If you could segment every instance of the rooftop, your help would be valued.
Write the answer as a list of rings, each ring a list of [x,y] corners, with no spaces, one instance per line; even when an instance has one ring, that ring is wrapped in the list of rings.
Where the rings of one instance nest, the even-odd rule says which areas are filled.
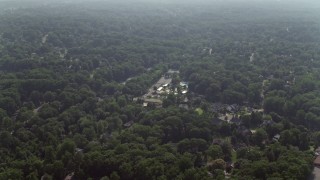
[[[318,155],[314,161],[314,165],[319,166],[320,166],[320,155],[319,157]]]
[[[162,104],[162,100],[149,98],[144,100],[144,101],[148,103],[157,103]]]

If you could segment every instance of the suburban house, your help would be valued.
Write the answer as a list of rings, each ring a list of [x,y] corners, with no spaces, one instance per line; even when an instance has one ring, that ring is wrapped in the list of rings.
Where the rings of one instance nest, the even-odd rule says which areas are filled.
[[[273,138],[272,140],[275,141],[279,141],[280,137],[280,134],[276,134]]]
[[[314,166],[320,167],[320,156],[317,156],[316,159],[315,158],[313,165],[314,163]]]
[[[320,147],[318,147],[315,151],[315,155],[318,156],[320,155]]]
[[[158,99],[154,99],[150,98],[148,99],[144,99],[144,102],[148,104],[151,104],[157,107],[162,107],[162,102],[163,104],[162,100]]]
[[[133,122],[132,120],[124,124],[124,127],[129,128],[127,127],[131,127],[134,123],[134,120]]]

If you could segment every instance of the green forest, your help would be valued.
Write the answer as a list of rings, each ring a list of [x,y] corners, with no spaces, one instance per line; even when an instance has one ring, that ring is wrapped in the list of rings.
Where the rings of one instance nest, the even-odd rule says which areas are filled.
[[[307,180],[314,167],[315,151],[320,145],[320,21],[319,4],[279,1],[126,1],[67,1],[55,2],[34,0],[29,2],[11,1],[0,2],[0,180],[168,180],[205,180],[214,179],[249,180],[253,179],[266,180]]]

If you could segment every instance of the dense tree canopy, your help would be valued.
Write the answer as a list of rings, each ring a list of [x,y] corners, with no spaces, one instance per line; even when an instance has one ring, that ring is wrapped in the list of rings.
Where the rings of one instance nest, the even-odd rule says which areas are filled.
[[[175,1],[164,3],[149,2],[130,4],[123,2],[40,3],[35,1],[33,5],[8,1],[0,4],[0,93],[0,179],[64,179],[67,175],[77,179],[218,179],[306,179],[310,173],[314,157],[312,150],[320,145],[320,93],[319,89],[320,41],[319,14],[312,8],[278,2],[235,3],[231,5],[225,2],[179,3]],[[158,90],[154,85],[161,77],[166,78],[170,69],[180,72],[171,74],[173,92],[164,97],[162,107],[151,104],[144,107],[141,99],[150,89]],[[184,96],[180,94],[188,86]]]

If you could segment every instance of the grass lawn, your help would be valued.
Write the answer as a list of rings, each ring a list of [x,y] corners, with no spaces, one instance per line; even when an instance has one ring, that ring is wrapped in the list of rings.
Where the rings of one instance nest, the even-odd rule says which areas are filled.
[[[310,149],[308,150],[314,151],[315,150],[314,146],[310,146]]]
[[[197,115],[201,115],[205,112],[200,108],[196,108],[195,111],[199,114]]]

